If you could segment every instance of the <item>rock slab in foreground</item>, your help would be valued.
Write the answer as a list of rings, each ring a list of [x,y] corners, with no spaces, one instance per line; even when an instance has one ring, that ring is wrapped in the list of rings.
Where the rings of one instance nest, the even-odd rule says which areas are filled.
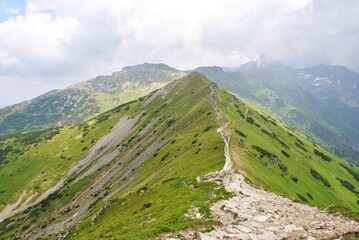
[[[315,207],[295,202],[291,200],[270,192],[255,188],[244,181],[244,177],[240,174],[236,174],[231,171],[222,171],[208,174],[199,181],[215,181],[222,180],[226,190],[235,194],[235,196],[227,200],[223,200],[216,203],[211,207],[213,218],[222,223],[222,226],[214,226],[214,230],[207,233],[195,232],[190,230],[179,234],[182,237],[189,239],[212,240],[225,239],[261,239],[265,240],[286,238],[289,239],[319,239],[333,237],[337,237],[346,233],[359,231],[359,223],[341,216],[335,216]],[[167,236],[161,239],[170,239]]]

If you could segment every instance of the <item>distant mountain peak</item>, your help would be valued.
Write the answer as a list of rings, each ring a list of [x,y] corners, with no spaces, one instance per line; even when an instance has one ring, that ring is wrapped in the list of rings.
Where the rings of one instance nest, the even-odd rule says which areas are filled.
[[[74,84],[63,89],[51,91],[29,101],[0,110],[0,134],[3,133],[33,129],[40,129],[58,126],[59,121],[64,125],[70,125],[80,122],[101,112],[107,111],[112,107],[125,102],[136,99],[141,96],[145,95],[186,74],[163,63],[156,64],[145,63],[133,66],[125,67],[120,71],[115,72],[110,75],[102,75],[86,81]]]
[[[275,60],[269,56],[264,54],[263,54],[258,57],[258,58],[243,64],[238,67],[225,67],[223,68],[224,72],[242,72],[251,69],[256,68],[260,68],[279,67],[283,67],[288,68],[289,66],[282,64],[280,61],[276,60]]]
[[[155,64],[151,63],[142,63],[144,64],[140,64],[132,66],[127,66],[123,68],[121,72],[130,72],[135,71],[137,72],[142,71],[146,71],[165,70],[176,72],[180,71],[167,65],[162,63]]]
[[[207,71],[209,70],[215,72],[219,72],[223,73],[224,71],[225,70],[221,67],[217,66],[201,66],[203,67],[199,67],[194,70],[197,71],[202,72],[207,70]]]
[[[263,54],[261,55],[255,60],[253,61],[256,63],[257,67],[264,66],[274,63],[279,63],[279,62],[274,60],[268,55]]]

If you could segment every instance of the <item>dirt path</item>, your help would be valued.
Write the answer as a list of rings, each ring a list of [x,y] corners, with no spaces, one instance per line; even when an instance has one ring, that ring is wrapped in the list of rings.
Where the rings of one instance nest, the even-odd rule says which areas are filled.
[[[0,213],[0,222],[1,222],[9,216],[11,216],[13,211],[20,208],[22,205],[26,205],[31,200],[33,196],[28,196],[25,191],[24,190],[18,199],[17,202],[16,202],[12,204],[7,205]]]
[[[247,114],[249,110],[247,105],[245,103],[246,110],[244,116],[245,114],[245,119],[247,119]]]
[[[231,122],[227,122],[225,125],[217,129],[218,134],[219,133],[225,144],[224,152],[225,158],[225,164],[222,170],[223,171],[230,171],[233,165],[233,161],[232,163],[230,152],[229,149],[230,135],[226,135],[224,132],[224,130],[230,123]]]

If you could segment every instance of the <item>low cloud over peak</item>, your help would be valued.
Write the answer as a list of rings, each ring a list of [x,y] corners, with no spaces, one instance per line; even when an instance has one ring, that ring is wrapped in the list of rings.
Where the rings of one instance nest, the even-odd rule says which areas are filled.
[[[81,81],[99,74],[107,74],[120,69],[124,66],[147,62],[162,62],[181,69],[193,68],[202,65],[237,66],[265,54],[293,66],[316,65],[322,63],[344,65],[354,69],[359,67],[359,50],[356,45],[359,40],[359,3],[354,0],[335,1],[321,0],[270,0],[251,1],[247,0],[204,1],[126,0],[114,1],[106,0],[76,1],[28,0],[21,6],[11,6],[10,0],[5,9],[13,9],[0,18],[0,46],[0,103],[6,105],[38,95],[40,92],[64,86],[75,81]],[[15,88],[29,89],[25,91],[20,89],[21,96],[10,90]]]

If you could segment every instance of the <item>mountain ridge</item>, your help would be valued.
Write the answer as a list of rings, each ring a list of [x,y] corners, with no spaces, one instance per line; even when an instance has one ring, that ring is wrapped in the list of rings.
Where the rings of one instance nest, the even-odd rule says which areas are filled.
[[[344,67],[322,65],[303,68],[292,68],[279,62],[264,57],[263,59],[245,64],[238,68],[227,69],[219,67],[200,67],[196,69],[207,75],[228,90],[235,92],[259,105],[268,112],[275,115],[296,129],[309,135],[319,144],[324,146],[339,155],[347,158],[355,162],[359,162],[359,126],[356,120],[359,115],[359,86],[359,74]],[[4,133],[25,130],[33,130],[75,124],[111,108],[122,102],[130,101],[144,95],[185,74],[186,73],[163,64],[145,64],[125,68],[121,71],[70,86],[62,90],[57,90],[40,96],[34,99],[35,105],[27,102],[0,110],[0,133]]]
[[[4,161],[9,161],[0,168],[0,194],[1,207],[19,201],[16,207],[35,201],[51,187],[60,182],[58,189],[38,203],[27,207],[25,211],[4,220],[0,224],[4,238],[20,237],[34,239],[39,237],[76,239],[101,238],[154,238],[170,232],[178,232],[192,227],[206,229],[215,226],[210,206],[218,201],[230,199],[234,194],[227,191],[222,182],[226,180],[218,172],[230,177],[233,169],[244,175],[249,182],[292,199],[323,208],[332,205],[336,205],[335,211],[346,207],[355,213],[359,209],[356,192],[359,187],[357,177],[359,169],[323,149],[274,118],[258,110],[239,97],[225,91],[202,74],[191,73],[142,98],[116,107],[77,126],[60,128],[56,131],[33,136],[34,132],[1,139],[1,150],[8,149]],[[276,236],[295,236],[306,233],[304,228],[313,229],[318,226],[304,224],[302,228],[294,228],[286,234],[284,230],[269,231]],[[330,237],[340,232],[323,224],[323,229],[311,234]],[[357,229],[357,224],[344,219],[347,226],[345,232]],[[15,180],[23,184],[11,186],[1,184]],[[242,219],[236,226],[244,223],[251,224],[252,220]],[[270,213],[263,207],[262,211],[270,218]],[[327,216],[339,225],[340,220]],[[229,165],[228,156],[233,162],[233,167]],[[49,151],[47,156],[40,148]],[[231,182],[236,183],[237,174]],[[51,172],[57,173],[56,178]]]

